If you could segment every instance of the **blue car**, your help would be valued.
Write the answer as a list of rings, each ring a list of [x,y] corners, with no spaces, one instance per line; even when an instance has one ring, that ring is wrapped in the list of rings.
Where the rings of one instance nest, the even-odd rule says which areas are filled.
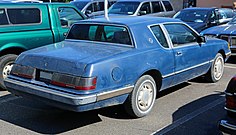
[[[219,13],[217,8],[207,8],[193,7],[191,8],[186,8],[180,11],[173,16],[173,18],[179,19],[183,21],[189,25],[193,28],[198,32],[200,32],[205,29],[210,27],[215,26],[220,24],[219,17]]]
[[[130,115],[136,117],[142,117],[148,114],[153,107],[157,92],[197,77],[204,75],[208,81],[215,82],[219,81],[223,75],[224,67],[224,63],[231,53],[226,41],[218,39],[206,39],[198,34],[190,27],[181,21],[170,18],[146,17],[142,16],[139,17],[109,18],[111,19],[100,18],[83,21],[77,23],[72,26],[65,41],[49,45],[28,51],[22,53],[16,60],[8,77],[5,81],[6,87],[11,93],[36,100],[36,99],[61,108],[79,112],[120,104],[124,104],[125,108]]]
[[[201,32],[201,34],[209,37],[214,37],[222,39],[228,42],[230,46],[232,54],[232,55],[236,55],[236,16],[228,23],[223,25],[217,26],[210,28],[207,29]]]

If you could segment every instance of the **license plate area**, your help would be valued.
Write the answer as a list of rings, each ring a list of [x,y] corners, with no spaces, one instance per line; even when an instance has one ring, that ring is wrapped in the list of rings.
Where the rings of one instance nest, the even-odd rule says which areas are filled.
[[[51,72],[40,70],[39,70],[37,74],[37,80],[40,81],[47,83],[50,83],[52,79],[53,73]]]

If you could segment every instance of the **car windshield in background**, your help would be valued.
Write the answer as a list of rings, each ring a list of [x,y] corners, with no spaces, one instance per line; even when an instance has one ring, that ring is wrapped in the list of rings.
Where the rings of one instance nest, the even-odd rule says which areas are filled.
[[[175,15],[174,18],[177,18],[185,22],[205,22],[205,21],[207,18],[208,11],[196,11],[190,10],[188,11],[182,11]]]
[[[140,3],[141,2],[118,2],[114,4],[109,10],[109,14],[122,14],[129,15],[133,15],[137,9]]]
[[[123,44],[128,45],[132,45],[130,35],[126,27],[122,26],[107,25],[95,24],[76,24],[74,25],[73,25],[69,33],[68,34],[67,39],[83,40],[92,41],[104,42],[113,43]]]
[[[235,17],[228,23],[231,24],[236,24],[236,17]]]
[[[74,5],[80,10],[82,10],[88,2],[84,1],[75,1],[73,2],[70,3]]]

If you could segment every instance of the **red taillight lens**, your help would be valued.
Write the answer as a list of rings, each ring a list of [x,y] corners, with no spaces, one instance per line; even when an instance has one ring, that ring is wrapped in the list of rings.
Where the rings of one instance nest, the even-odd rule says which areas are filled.
[[[63,87],[67,87],[79,90],[92,90],[96,88],[97,79],[96,77],[86,78],[82,77],[78,77],[70,75],[63,74],[57,73],[53,73],[52,80],[51,79],[51,84]]]
[[[232,96],[226,95],[226,108],[232,109],[236,110],[236,97],[234,96]]]
[[[29,79],[32,79],[34,77],[35,69],[31,67],[19,65],[18,64],[14,64],[11,70],[10,74],[18,76]]]

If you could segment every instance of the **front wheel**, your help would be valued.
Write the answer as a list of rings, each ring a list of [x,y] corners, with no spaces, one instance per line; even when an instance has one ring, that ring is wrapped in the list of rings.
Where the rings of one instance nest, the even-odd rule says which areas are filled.
[[[2,89],[6,89],[5,85],[4,84],[4,79],[6,79],[8,75],[9,75],[12,68],[14,62],[17,57],[17,55],[13,54],[9,54],[5,55],[1,57],[0,58],[0,86]]]
[[[124,105],[125,105],[126,112],[132,116],[137,118],[145,116],[150,112],[154,104],[156,96],[156,84],[153,78],[149,75],[145,75],[141,77],[140,77],[136,83],[134,89],[130,94],[127,100]]]
[[[222,77],[224,69],[224,60],[223,56],[219,53],[218,53],[215,58],[212,64],[210,69],[206,75],[206,77],[207,81],[214,82],[215,82],[219,81]]]

